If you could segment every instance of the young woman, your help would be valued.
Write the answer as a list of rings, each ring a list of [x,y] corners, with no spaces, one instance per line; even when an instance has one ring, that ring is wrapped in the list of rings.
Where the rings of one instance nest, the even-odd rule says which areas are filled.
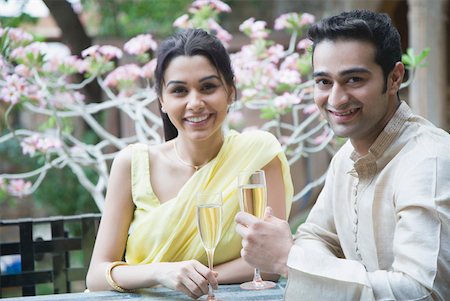
[[[208,292],[208,283],[216,287],[218,283],[237,283],[253,279],[253,269],[240,258],[241,240],[234,230],[235,226],[234,218],[239,209],[237,193],[237,174],[243,170],[265,170],[268,194],[268,205],[272,207],[276,216],[286,219],[290,210],[293,191],[288,165],[280,145],[272,134],[259,131],[241,134],[234,131],[224,134],[222,128],[229,106],[234,100],[236,92],[230,58],[220,41],[203,30],[189,29],[178,33],[161,44],[157,54],[156,87],[164,123],[166,143],[155,146],[137,144],[131,145],[120,152],[113,162],[106,198],[106,202],[87,278],[88,290],[104,290],[115,289],[121,291],[161,285],[181,291],[195,299]],[[197,192],[223,192],[223,223],[222,236],[215,254],[215,272],[210,271],[206,266],[206,255],[197,232],[195,214],[195,196]],[[276,275],[263,275],[268,279],[277,279]]]

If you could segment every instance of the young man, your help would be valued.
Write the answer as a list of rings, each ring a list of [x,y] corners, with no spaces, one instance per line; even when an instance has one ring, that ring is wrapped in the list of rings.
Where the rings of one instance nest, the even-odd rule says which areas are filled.
[[[387,15],[365,11],[352,11],[328,18],[311,27],[309,35],[313,42],[313,63],[315,83],[315,102],[337,135],[350,138],[332,159],[323,190],[304,224],[300,226],[293,240],[287,222],[271,216],[269,207],[263,222],[246,213],[236,215],[237,231],[243,238],[241,254],[248,263],[264,271],[288,276],[285,300],[450,300],[450,135],[419,116],[413,114],[407,104],[399,99],[398,92],[404,76],[404,67],[401,61],[400,36]]]

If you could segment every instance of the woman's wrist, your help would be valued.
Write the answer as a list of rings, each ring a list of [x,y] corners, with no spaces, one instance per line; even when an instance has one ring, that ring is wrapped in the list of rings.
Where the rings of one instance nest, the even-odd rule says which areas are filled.
[[[117,283],[113,278],[112,275],[112,271],[115,267],[123,265],[127,265],[127,263],[122,261],[116,261],[111,263],[107,266],[107,267],[105,271],[105,277],[107,282],[110,286],[112,288],[117,291],[122,292],[129,292],[130,290],[123,288],[119,285]]]

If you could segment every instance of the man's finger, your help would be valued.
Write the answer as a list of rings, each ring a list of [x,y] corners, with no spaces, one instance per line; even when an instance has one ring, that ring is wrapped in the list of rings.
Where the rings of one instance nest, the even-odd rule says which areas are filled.
[[[243,238],[245,239],[247,237],[248,233],[248,231],[249,231],[247,227],[239,223],[237,223],[235,229],[238,234]]]
[[[273,210],[272,208],[268,206],[267,208],[266,206],[265,212],[264,219],[269,218],[273,216]]]
[[[258,221],[258,219],[254,216],[248,213],[244,212],[238,212],[235,218],[236,222],[239,224],[241,224],[247,227]]]

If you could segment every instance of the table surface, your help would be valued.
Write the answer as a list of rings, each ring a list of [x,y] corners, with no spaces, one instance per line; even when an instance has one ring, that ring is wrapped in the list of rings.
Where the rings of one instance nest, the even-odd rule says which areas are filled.
[[[97,300],[166,300],[187,300],[192,301],[193,299],[180,292],[168,289],[164,287],[157,287],[159,288],[143,289],[135,293],[121,293],[113,291],[106,291],[83,293],[72,293],[26,297],[6,298],[5,301],[33,301],[56,300],[66,301]],[[219,289],[214,291],[216,298],[221,301],[248,300],[269,300],[274,301],[283,300],[284,290],[286,283],[285,281],[280,281],[275,288],[263,290],[242,290],[238,284],[228,285],[219,285]],[[196,300],[204,300],[206,297],[202,297]]]

